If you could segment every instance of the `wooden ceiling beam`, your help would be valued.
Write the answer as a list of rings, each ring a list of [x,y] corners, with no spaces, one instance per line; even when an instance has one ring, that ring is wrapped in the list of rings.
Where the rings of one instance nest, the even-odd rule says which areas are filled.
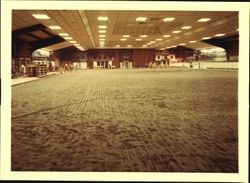
[[[35,24],[37,25],[33,25],[28,27],[23,28],[13,31],[12,30],[12,35],[13,37],[17,37],[21,35],[33,32],[33,31],[42,30],[46,28],[43,24]]]
[[[59,43],[65,41],[64,39],[59,36],[54,36],[54,37],[43,39],[39,39],[41,40],[31,42],[31,46],[32,46],[34,50],[48,46]]]

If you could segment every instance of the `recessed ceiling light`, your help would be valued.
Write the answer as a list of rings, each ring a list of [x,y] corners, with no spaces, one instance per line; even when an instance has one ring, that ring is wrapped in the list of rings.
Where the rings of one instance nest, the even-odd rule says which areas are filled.
[[[99,30],[99,33],[106,33],[106,30]]]
[[[132,47],[132,45],[127,45],[128,47]]]
[[[137,16],[136,21],[141,22],[145,22],[147,18],[148,17],[138,17]]]
[[[61,27],[59,26],[49,26],[50,29],[55,30],[61,29]]]
[[[189,29],[193,27],[190,26],[184,26],[180,29]]]
[[[206,22],[212,20],[209,18],[202,18],[197,21],[199,22]]]
[[[59,33],[60,36],[69,36],[68,33]]]
[[[130,37],[130,35],[123,35],[123,37]]]
[[[141,46],[146,47],[148,46],[144,44],[144,45]]]
[[[146,43],[147,45],[151,45],[153,43]]]
[[[99,35],[99,37],[106,37],[106,35]]]
[[[173,45],[173,46],[170,47],[173,48],[177,47],[177,45]]]
[[[64,37],[65,40],[71,40],[73,38],[71,37]]]
[[[116,45],[116,47],[120,47],[120,45]]]
[[[150,42],[151,44],[156,43],[155,41],[152,41]]]
[[[179,30],[175,30],[177,31],[173,31],[172,33],[180,33],[182,31]]]
[[[213,35],[216,37],[224,36],[226,34],[222,33],[220,34]]]
[[[139,37],[148,37],[148,35],[142,35]]]
[[[101,41],[105,41],[105,39],[103,38],[98,39]]]
[[[163,35],[163,37],[170,37],[170,35]]]
[[[105,25],[99,25],[98,28],[101,29],[106,29],[108,27]]]
[[[210,39],[212,37],[203,37],[202,40]]]
[[[107,21],[108,19],[108,17],[98,17],[98,20],[101,21]]]
[[[181,43],[178,45],[186,45],[186,43]]]
[[[72,40],[73,41],[68,41],[71,43],[78,43],[76,41]]]
[[[136,41],[141,41],[142,39],[141,38],[137,38]]]
[[[45,14],[33,14],[31,15],[37,19],[51,19]]]
[[[161,38],[157,38],[156,41],[161,41],[162,39]]]
[[[119,39],[122,41],[126,41],[128,39],[123,38]]]
[[[190,43],[194,43],[198,41],[193,40],[191,41],[188,42]]]
[[[169,22],[174,20],[176,18],[171,17],[167,17],[162,20],[165,22]]]
[[[76,43],[77,44],[72,44],[75,46],[80,46],[80,44]]]

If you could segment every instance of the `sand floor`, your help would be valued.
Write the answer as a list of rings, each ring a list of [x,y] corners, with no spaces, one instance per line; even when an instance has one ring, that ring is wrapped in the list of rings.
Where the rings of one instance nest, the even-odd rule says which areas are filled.
[[[83,70],[70,72],[52,77],[41,79],[12,87],[12,125],[11,170],[16,171],[80,171],[139,172],[238,172],[238,101],[237,97],[238,71],[230,71],[174,69],[158,70],[134,69],[130,70]]]

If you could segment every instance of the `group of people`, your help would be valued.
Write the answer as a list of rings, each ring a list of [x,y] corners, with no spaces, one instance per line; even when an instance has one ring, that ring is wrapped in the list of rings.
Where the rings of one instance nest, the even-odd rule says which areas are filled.
[[[166,62],[165,65],[162,61],[160,64],[155,63],[157,62],[152,63],[154,62],[148,62],[150,63],[146,66],[149,68],[155,69],[158,68],[162,68],[163,69],[169,67],[169,62]]]

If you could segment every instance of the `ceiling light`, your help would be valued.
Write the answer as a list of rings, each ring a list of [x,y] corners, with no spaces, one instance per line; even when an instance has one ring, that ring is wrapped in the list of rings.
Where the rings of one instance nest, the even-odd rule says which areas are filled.
[[[55,30],[61,29],[61,27],[59,26],[49,26],[50,29]]]
[[[37,19],[51,19],[45,14],[33,14],[31,15]]]
[[[107,21],[108,19],[108,17],[98,17],[98,20],[101,21]]]
[[[173,31],[172,33],[180,33],[182,31],[179,30],[175,30],[177,31]]]
[[[132,47],[132,45],[127,45],[128,47]]]
[[[213,36],[217,37],[224,36],[226,34],[222,33],[224,34],[217,34]]]
[[[71,37],[64,37],[65,40],[71,40],[73,38]]]
[[[76,43],[77,44],[72,44],[75,46],[80,46],[80,44]]]
[[[123,35],[123,37],[130,37],[130,35]]]
[[[153,43],[146,43],[147,45],[151,45]]]
[[[68,33],[59,33],[60,36],[69,36]]]
[[[104,38],[100,38],[99,41],[105,41],[105,39]]]
[[[99,30],[99,33],[106,33],[106,30]]]
[[[126,41],[128,39],[123,38],[119,39],[122,41]]]
[[[99,35],[99,37],[106,37],[106,35]]]
[[[191,40],[193,41],[189,41],[189,43],[194,43],[198,41]]]
[[[71,43],[78,43],[75,41],[68,41]]]
[[[148,37],[148,35],[142,35],[139,37]]]
[[[177,47],[177,45],[173,45],[173,46],[170,47],[173,48]]]
[[[210,39],[212,37],[203,37],[202,40]]]
[[[157,38],[156,41],[161,41],[162,39],[161,38]]]
[[[138,17],[137,16],[136,21],[141,22],[145,22],[147,18],[148,17]]]
[[[144,45],[141,46],[146,47],[148,46],[144,44]]]
[[[160,50],[165,50],[165,48],[161,48]]]
[[[120,45],[116,45],[116,47],[120,47]]]
[[[206,22],[212,20],[209,18],[202,18],[197,21],[199,22]]]
[[[136,41],[141,41],[142,39],[141,38],[137,38]]]
[[[186,43],[181,43],[178,45],[186,45]]]
[[[189,29],[193,27],[190,26],[184,26],[180,29]]]
[[[150,42],[151,44],[156,43],[155,41],[152,41]]]
[[[105,25],[99,25],[98,28],[101,29],[106,29],[108,27]]]
[[[167,17],[162,20],[165,22],[169,22],[174,20],[176,18],[171,17]]]
[[[170,37],[170,35],[163,35],[163,37]]]

